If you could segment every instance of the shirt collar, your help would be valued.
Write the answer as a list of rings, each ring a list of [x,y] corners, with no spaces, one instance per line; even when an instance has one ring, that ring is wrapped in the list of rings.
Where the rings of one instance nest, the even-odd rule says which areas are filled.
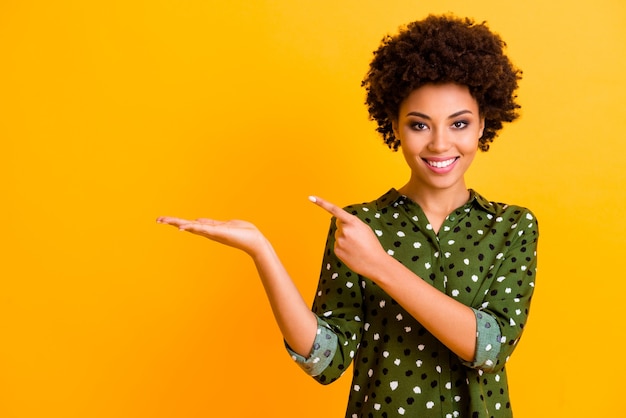
[[[379,211],[396,203],[401,204],[405,203],[407,200],[412,202],[409,198],[401,194],[394,188],[392,188],[376,200],[376,206]],[[462,207],[467,207],[471,205],[478,207],[494,215],[496,212],[493,204],[473,189],[469,189],[470,197],[467,203]]]

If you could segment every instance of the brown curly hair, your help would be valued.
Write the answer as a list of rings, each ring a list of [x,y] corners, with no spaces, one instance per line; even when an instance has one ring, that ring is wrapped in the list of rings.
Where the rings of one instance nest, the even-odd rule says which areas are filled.
[[[502,51],[506,45],[500,36],[490,31],[485,22],[477,24],[470,18],[457,18],[449,15],[437,16],[431,15],[423,20],[410,23],[401,29],[397,35],[384,37],[374,55],[368,72],[361,85],[366,89],[366,102],[371,120],[378,122],[377,130],[382,136],[385,143],[395,152],[401,144],[393,133],[392,122],[397,119],[400,104],[412,91],[428,83],[444,83],[451,82],[466,86],[478,104],[481,116],[485,118],[485,126],[483,134],[479,141],[479,148],[486,152],[504,122],[511,122],[519,116],[515,92],[522,72],[514,66]]]

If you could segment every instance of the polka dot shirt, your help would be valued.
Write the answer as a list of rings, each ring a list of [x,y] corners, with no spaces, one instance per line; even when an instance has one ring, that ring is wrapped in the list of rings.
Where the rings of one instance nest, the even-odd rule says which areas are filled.
[[[320,383],[328,384],[339,378],[353,361],[353,375],[346,417],[512,417],[505,364],[518,342],[527,319],[535,281],[538,228],[534,215],[525,208],[490,202],[470,189],[470,201],[447,216],[437,235],[418,204],[392,189],[375,201],[346,207],[347,211],[357,216],[374,230],[385,250],[425,281],[474,310],[477,326],[477,348],[473,362],[464,362],[440,342],[372,281],[351,271],[333,253],[335,225],[334,218],[331,224],[318,288],[312,308],[318,317],[318,332],[309,357],[305,358],[288,349],[295,361]]]

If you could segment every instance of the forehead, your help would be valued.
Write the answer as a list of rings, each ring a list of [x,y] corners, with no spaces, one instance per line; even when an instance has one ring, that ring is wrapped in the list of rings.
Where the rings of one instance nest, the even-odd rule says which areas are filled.
[[[471,94],[467,86],[451,83],[443,84],[427,84],[412,91],[401,104],[400,109],[401,117],[405,112],[416,111],[431,114],[436,114],[449,112],[449,114],[465,109],[472,111],[478,111],[478,106],[477,102]]]

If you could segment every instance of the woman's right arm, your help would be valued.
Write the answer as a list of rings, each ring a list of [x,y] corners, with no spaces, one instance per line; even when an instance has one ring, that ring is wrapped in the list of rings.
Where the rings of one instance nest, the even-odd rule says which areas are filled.
[[[223,222],[207,219],[188,220],[174,217],[159,217],[156,222],[174,226],[183,231],[187,231],[246,252],[253,260],[262,282],[276,321],[286,342],[293,351],[304,357],[309,356],[317,331],[317,319],[305,302],[270,243],[260,231],[252,223],[236,220]]]

